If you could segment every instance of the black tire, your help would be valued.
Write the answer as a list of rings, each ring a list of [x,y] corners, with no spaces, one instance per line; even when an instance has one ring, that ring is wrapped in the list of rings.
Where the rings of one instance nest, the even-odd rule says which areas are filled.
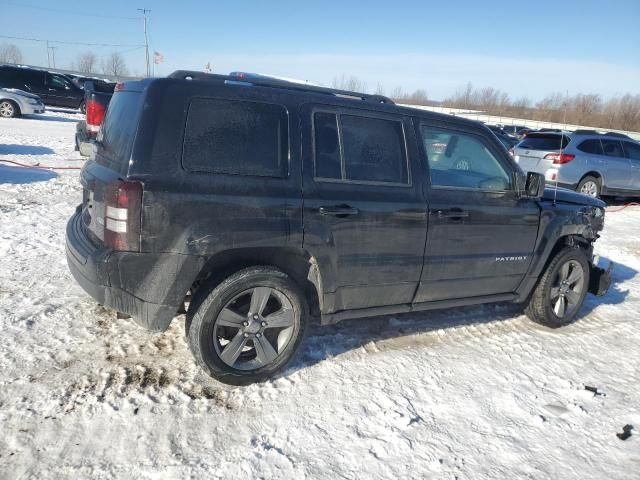
[[[19,106],[11,100],[5,99],[0,101],[0,117],[5,118],[13,118],[21,116],[21,112]]]
[[[199,288],[189,308],[185,326],[188,344],[197,363],[212,377],[224,383],[234,385],[245,385],[268,380],[287,365],[298,349],[305,335],[309,316],[308,305],[300,287],[287,275],[276,268],[265,266],[245,268],[230,276],[213,288],[205,286]],[[286,311],[292,327],[272,328],[266,324],[273,313],[280,313]],[[219,321],[225,321],[221,314],[223,310],[239,317],[248,325],[237,326],[219,325]],[[251,310],[256,292],[268,291],[269,293],[263,307],[258,307],[260,319]],[[270,345],[276,357],[268,363],[264,362],[267,349],[265,342]],[[238,355],[225,356],[226,347],[237,346]],[[282,341],[282,334],[286,334],[286,341]],[[259,350],[264,355],[261,360]]]
[[[599,198],[601,194],[602,188],[601,179],[593,176],[585,176],[579,183],[576,189],[577,192],[582,193]]]
[[[526,314],[532,321],[551,328],[556,328],[564,326],[573,322],[582,306],[588,290],[590,269],[587,257],[582,249],[574,247],[567,247],[558,252],[549,264],[534,291],[525,310]],[[566,287],[560,282],[562,275],[561,269],[566,265],[570,265],[568,275],[571,275],[577,263],[581,268],[583,277],[580,291],[576,294],[571,287]],[[567,313],[566,308],[561,309],[567,314],[557,315],[556,308],[560,300],[555,293],[561,292],[563,288],[567,288],[564,294],[560,293],[564,300],[565,307],[570,306],[569,297],[565,297],[569,291],[573,292],[571,297],[575,299],[575,305]]]
[[[86,106],[85,101],[82,101],[78,108],[80,112],[81,113],[86,115]]]

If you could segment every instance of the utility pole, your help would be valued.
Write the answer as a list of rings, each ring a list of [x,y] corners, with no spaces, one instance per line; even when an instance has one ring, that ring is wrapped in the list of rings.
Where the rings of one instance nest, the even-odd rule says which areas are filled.
[[[55,49],[59,47],[51,46],[53,47],[49,47],[51,50],[52,58],[53,68],[57,67],[56,66],[55,61]]]
[[[50,57],[49,42],[47,39],[46,41],[47,59],[48,63],[48,67],[51,67],[50,61]]]
[[[152,11],[150,9],[142,8],[136,9],[142,12],[144,21],[144,25],[145,47],[146,69],[146,77],[150,77],[150,62],[148,45],[147,22],[147,13],[149,13]]]

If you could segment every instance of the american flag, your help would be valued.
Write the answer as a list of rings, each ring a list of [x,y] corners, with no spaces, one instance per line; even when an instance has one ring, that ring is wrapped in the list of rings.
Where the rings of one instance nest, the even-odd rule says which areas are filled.
[[[162,53],[155,51],[154,54],[154,62],[155,64],[159,64],[164,62],[164,57]]]

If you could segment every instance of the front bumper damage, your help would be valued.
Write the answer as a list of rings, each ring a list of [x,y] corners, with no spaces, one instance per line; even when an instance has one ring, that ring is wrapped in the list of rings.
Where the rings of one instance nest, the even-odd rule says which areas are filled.
[[[590,271],[589,292],[597,296],[604,296],[608,291],[612,282],[612,273],[614,265],[613,262],[609,262],[607,269],[601,268],[594,264],[590,266]]]

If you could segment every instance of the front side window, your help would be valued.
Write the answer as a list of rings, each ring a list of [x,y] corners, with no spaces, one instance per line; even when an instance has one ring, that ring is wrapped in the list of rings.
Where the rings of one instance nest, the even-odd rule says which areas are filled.
[[[70,83],[65,79],[64,78],[57,75],[51,75],[49,78],[49,87],[61,90],[68,88],[71,88]]]
[[[315,112],[314,120],[315,178],[338,179],[359,182],[374,182],[400,184],[409,184],[409,178],[403,126],[401,121],[347,114],[340,114],[324,112]]]
[[[509,189],[511,183],[508,171],[479,137],[455,131],[422,126],[421,131],[427,157],[432,186],[443,187],[466,188],[493,191],[504,191]]]
[[[288,173],[288,116],[284,106],[257,102],[203,98],[196,98],[191,101],[188,111],[183,148],[183,167],[189,171],[254,176],[286,177]]]

